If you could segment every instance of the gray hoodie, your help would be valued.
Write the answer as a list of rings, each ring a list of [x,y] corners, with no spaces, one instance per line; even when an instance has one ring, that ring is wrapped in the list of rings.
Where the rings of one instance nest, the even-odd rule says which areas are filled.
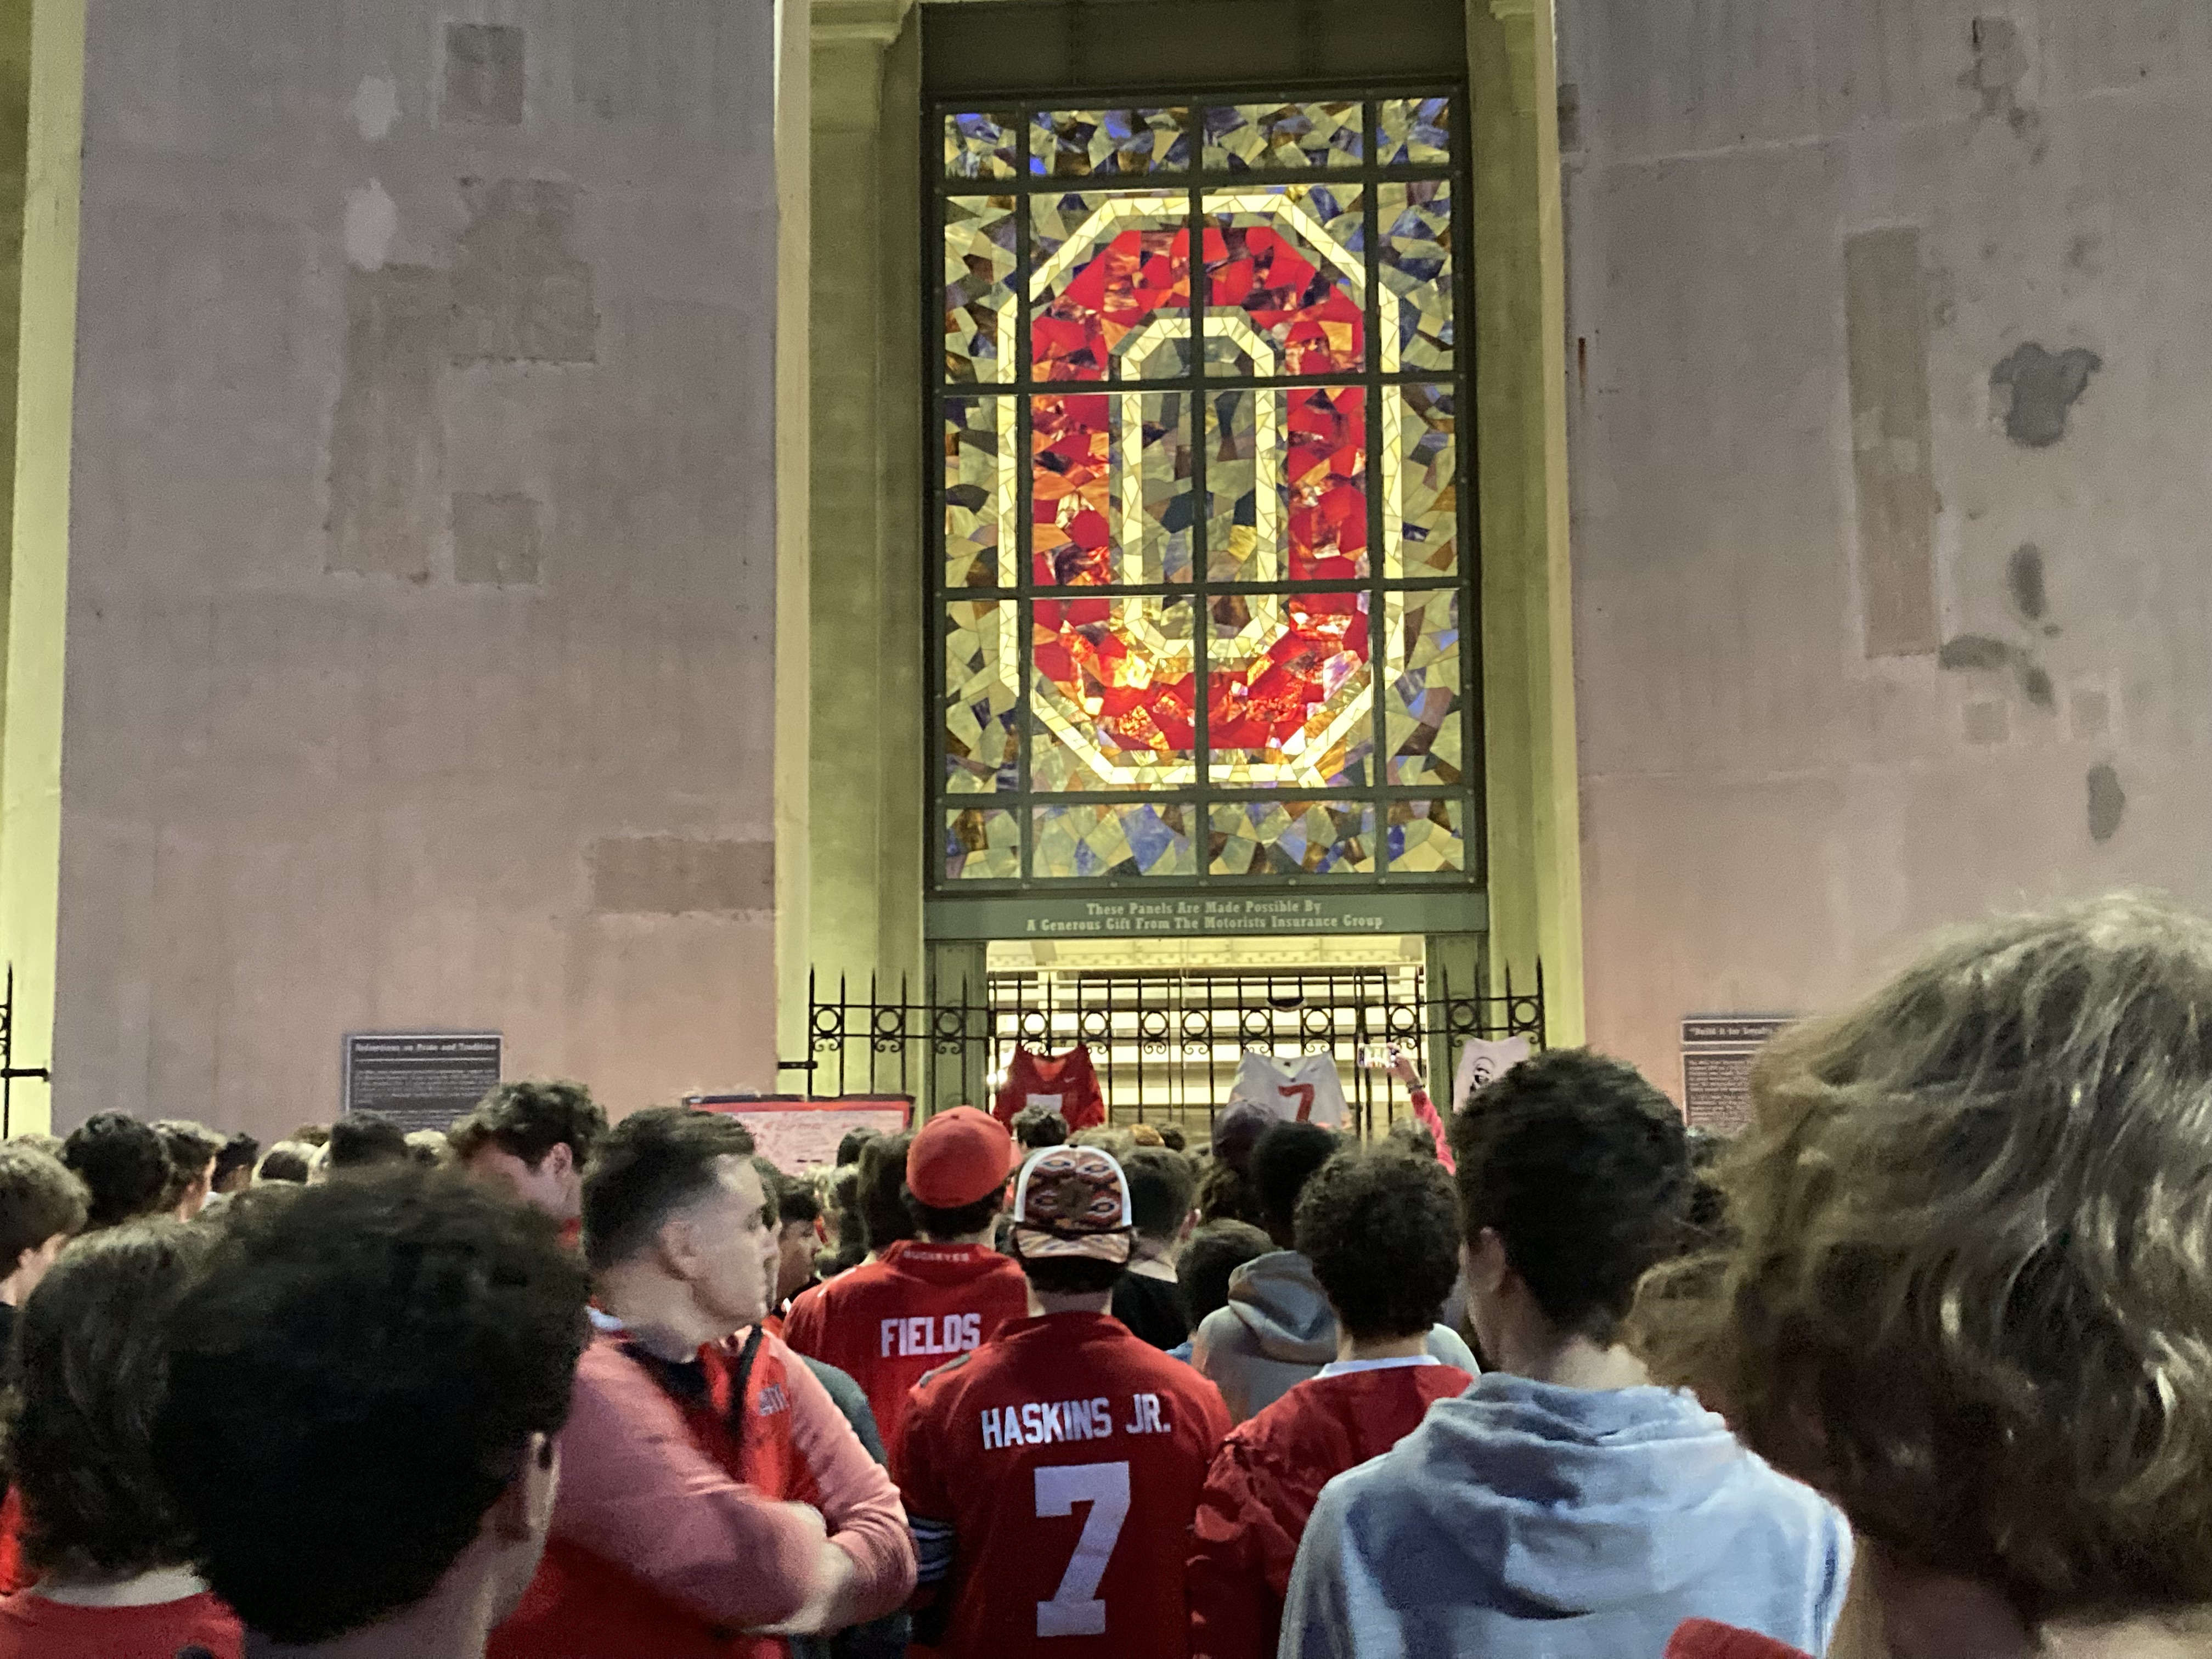
[[[1250,1418],[1337,1358],[1337,1321],[1306,1257],[1287,1249],[1260,1256],[1236,1270],[1230,1281],[1229,1303],[1203,1321],[1194,1339],[1193,1364],[1218,1386],[1235,1422]],[[1474,1374],[1480,1368],[1465,1342],[1451,1330],[1439,1324],[1431,1329],[1427,1352],[1442,1362]]]
[[[1389,1452],[1332,1480],[1321,1494],[1297,1555],[1282,1629],[1279,1659],[1658,1659],[1682,1621],[1700,1616],[1757,1632],[1817,1655],[1826,1650],[1840,1613],[1852,1559],[1848,1524],[1831,1504],[1751,1455],[1692,1395],[1652,1388],[1587,1392],[1493,1374],[1431,1408],[1421,1425]]]

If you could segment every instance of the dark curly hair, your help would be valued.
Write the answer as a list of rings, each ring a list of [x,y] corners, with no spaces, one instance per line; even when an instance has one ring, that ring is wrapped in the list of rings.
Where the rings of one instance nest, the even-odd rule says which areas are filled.
[[[1548,1051],[1511,1069],[1472,1099],[1450,1124],[1464,1235],[1470,1243],[1493,1229],[1544,1316],[1559,1332],[1609,1344],[1614,1340],[1643,1273],[1680,1248],[1692,1185],[1684,1125],[1673,1104],[1632,1066],[1581,1048]]]
[[[616,1126],[602,1141],[581,1188],[581,1216],[586,1256],[594,1269],[602,1271],[646,1251],[672,1213],[714,1191],[717,1184],[717,1161],[726,1155],[750,1158],[757,1152],[753,1135],[731,1115],[672,1106],[636,1112]]]
[[[1018,1144],[1025,1150],[1038,1150],[1066,1143],[1069,1133],[1068,1125],[1060,1113],[1048,1106],[1030,1105],[1015,1113],[1011,1129]]]
[[[158,1211],[173,1174],[173,1162],[160,1134],[152,1127],[123,1113],[112,1111],[94,1115],[70,1134],[65,1142],[61,1161],[83,1181],[91,1196],[86,1226],[94,1231]]]
[[[967,1205],[948,1208],[927,1206],[908,1188],[902,1188],[902,1203],[919,1237],[935,1242],[947,1242],[990,1229],[1004,1207],[1006,1183],[1003,1182],[994,1192]]]
[[[1309,1260],[1345,1331],[1363,1339],[1407,1337],[1426,1333],[1434,1323],[1457,1278],[1460,1234],[1458,1206],[1450,1179],[1438,1162],[1394,1149],[1341,1152],[1308,1182],[1296,1211],[1295,1248]]]
[[[487,1145],[497,1146],[535,1170],[556,1145],[568,1144],[580,1170],[588,1163],[609,1127],[606,1115],[583,1085],[574,1083],[532,1081],[501,1085],[489,1092],[477,1106],[453,1124],[448,1133],[458,1159],[465,1164]]]
[[[412,1160],[405,1132],[395,1120],[369,1109],[345,1113],[332,1126],[328,1147],[328,1168],[332,1171],[360,1170]]]
[[[155,1460],[195,1539],[203,1576],[250,1627],[283,1644],[316,1644],[384,1619],[425,1598],[478,1534],[485,1512],[519,1475],[534,1436],[554,1436],[566,1417],[575,1364],[586,1335],[585,1268],[560,1243],[555,1223],[457,1172],[406,1164],[319,1186],[263,1188],[233,1202],[203,1272],[172,1312],[169,1389],[156,1426]]]
[[[154,1465],[155,1422],[167,1370],[164,1319],[214,1241],[211,1230],[164,1218],[114,1227],[70,1246],[22,1307],[16,1325],[21,1364],[4,1415],[8,1471],[24,1497],[24,1559],[35,1569],[64,1578],[128,1576],[186,1563],[193,1553],[191,1538]]]
[[[1259,1205],[1261,1223],[1279,1243],[1287,1246],[1294,1227],[1297,1205],[1307,1181],[1346,1145],[1335,1133],[1318,1123],[1286,1121],[1273,1124],[1261,1134],[1253,1146],[1248,1168]]]

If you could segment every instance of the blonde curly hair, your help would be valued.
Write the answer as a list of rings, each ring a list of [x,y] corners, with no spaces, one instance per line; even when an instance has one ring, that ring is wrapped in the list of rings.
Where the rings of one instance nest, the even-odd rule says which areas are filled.
[[[1785,1031],[1762,1056],[1753,1078],[1753,1120],[1717,1169],[1731,1231],[1725,1243],[1654,1272],[1639,1289],[1633,1336],[1659,1379],[1694,1388],[1769,1460],[1834,1497],[1861,1533],[1910,1561],[1996,1586],[2030,1625],[2212,1603],[2212,925],[2158,902],[2118,897],[1954,935],[1856,1007]]]

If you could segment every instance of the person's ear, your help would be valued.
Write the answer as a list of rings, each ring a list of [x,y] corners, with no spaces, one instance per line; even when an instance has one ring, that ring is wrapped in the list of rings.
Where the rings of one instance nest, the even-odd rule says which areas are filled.
[[[1500,1293],[1513,1273],[1504,1241],[1494,1229],[1484,1228],[1474,1240],[1463,1243],[1461,1253],[1462,1271],[1470,1293],[1477,1292],[1493,1297]]]
[[[564,1179],[574,1171],[575,1164],[573,1149],[565,1142],[556,1142],[550,1150],[546,1156],[546,1161],[552,1173]]]
[[[656,1238],[656,1250],[662,1266],[672,1277],[688,1282],[696,1277],[700,1254],[696,1231],[690,1218],[679,1215],[665,1221]]]

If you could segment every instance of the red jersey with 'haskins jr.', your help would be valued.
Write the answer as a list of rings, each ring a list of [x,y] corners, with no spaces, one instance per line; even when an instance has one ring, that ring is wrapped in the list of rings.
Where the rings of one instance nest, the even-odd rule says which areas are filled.
[[[1231,1425],[1216,1387],[1188,1366],[1152,1348],[1106,1314],[1067,1313],[1027,1319],[1007,1327],[977,1352],[935,1372],[914,1390],[901,1455],[893,1462],[921,1561],[921,1583],[951,1605],[940,1651],[950,1659],[1179,1659],[1189,1650],[1184,1584],[1194,1514],[1208,1466]]]
[[[846,1371],[866,1392],[886,1451],[894,1467],[909,1392],[927,1372],[978,1346],[1006,1322],[1026,1316],[1027,1284],[1017,1263],[987,1247],[908,1241],[893,1244],[879,1261],[852,1270],[799,1297],[787,1318],[783,1337],[792,1349]]]

